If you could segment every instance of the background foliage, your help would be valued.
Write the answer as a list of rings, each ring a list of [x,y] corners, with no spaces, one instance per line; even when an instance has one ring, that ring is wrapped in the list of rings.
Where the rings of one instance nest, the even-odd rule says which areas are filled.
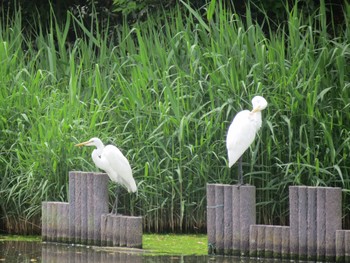
[[[123,194],[121,201],[122,213],[144,215],[145,231],[206,231],[206,203],[205,188],[207,182],[236,183],[236,170],[227,168],[225,137],[228,126],[237,111],[251,108],[250,99],[257,94],[265,96],[270,105],[263,113],[263,127],[251,148],[244,156],[245,181],[257,187],[258,223],[288,224],[288,185],[338,186],[343,188],[344,198],[343,206],[344,226],[349,226],[349,190],[350,178],[348,160],[350,151],[349,130],[349,26],[350,10],[349,5],[344,6],[344,25],[328,22],[326,5],[322,1],[318,9],[309,16],[303,16],[297,6],[284,8],[288,18],[282,23],[276,23],[265,14],[261,24],[255,23],[249,5],[243,18],[218,2],[213,5],[197,10],[183,1],[170,10],[163,10],[148,19],[114,25],[99,19],[97,14],[90,16],[88,24],[81,13],[67,12],[63,23],[50,11],[48,23],[44,25],[35,20],[28,26],[21,12],[15,12],[13,16],[2,16],[0,23],[0,134],[0,215],[4,231],[15,233],[31,233],[39,231],[41,202],[45,200],[67,201],[68,181],[68,170],[96,170],[90,158],[91,149],[76,149],[73,144],[97,135],[106,143],[115,143],[130,160],[139,189],[138,196]]]

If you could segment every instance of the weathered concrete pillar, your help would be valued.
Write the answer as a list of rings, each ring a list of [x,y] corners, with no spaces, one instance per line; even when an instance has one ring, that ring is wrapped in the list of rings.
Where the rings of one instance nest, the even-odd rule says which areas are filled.
[[[275,244],[274,235],[274,230],[275,226],[270,225],[266,225],[265,228],[265,257],[268,258],[272,258],[274,253],[274,242]]]
[[[255,186],[247,185],[241,185],[238,189],[240,193],[240,230],[241,238],[240,249],[241,255],[249,255],[249,235],[250,225],[256,224],[256,191]],[[235,229],[232,230],[235,231]]]
[[[290,250],[292,259],[308,260],[334,260],[336,255],[335,246],[335,236],[336,230],[341,229],[341,188],[319,187],[291,186],[289,189],[290,197]]]
[[[55,203],[56,202],[48,202],[48,232],[47,230],[48,236],[48,241],[55,242],[57,241],[57,207]]]
[[[70,171],[69,174],[69,242],[71,243],[75,243],[75,178],[76,172],[74,171]]]
[[[220,254],[223,255],[224,253],[224,185],[222,184],[216,184],[215,187],[215,202],[216,210],[215,223],[216,243],[215,241],[216,247],[216,254]]]
[[[127,247],[132,248],[142,248],[142,217],[141,217],[129,216],[131,217],[127,217],[127,228],[126,226],[127,232]]]
[[[101,225],[101,232],[100,230],[101,236],[99,239],[100,241],[100,245],[103,246],[107,246],[107,222],[108,214],[102,214],[101,217],[101,222],[100,227]]]
[[[104,173],[94,173],[93,176],[93,196],[94,218],[94,245],[100,245],[101,243],[101,215],[103,214],[107,214],[108,212],[108,175]]]
[[[207,184],[207,225],[208,245],[208,254],[214,254],[215,252],[216,233],[215,232],[216,221],[215,219],[216,215],[215,198],[215,184]]]
[[[120,233],[120,237],[119,246],[122,247],[126,246],[127,244],[127,232],[126,234],[127,228],[127,217],[125,216],[121,216],[120,219],[120,230],[119,228]]]
[[[307,232],[306,230],[307,236],[307,259],[310,260],[316,260],[317,258],[317,226],[315,222],[317,222],[317,188],[315,187],[308,187],[307,192]]]
[[[76,172],[74,176],[75,176],[75,215],[74,219],[75,229],[75,242],[73,243],[80,244],[81,242],[81,237],[82,229],[81,225],[82,221],[82,217],[81,212],[82,214],[82,207],[81,209],[82,203],[82,191],[83,191],[87,190],[82,188],[82,177],[81,172]]]
[[[88,194],[90,194],[87,190],[87,180],[88,176],[92,173],[81,172],[80,175],[80,186],[81,190],[80,192],[81,196],[80,201],[80,218],[81,222],[80,239],[80,244],[82,244],[86,245],[88,241],[88,209],[89,205],[87,201],[88,201]]]
[[[114,215],[113,218],[113,246],[119,246],[120,244],[120,226],[121,216],[119,215]]]
[[[233,197],[232,206],[232,217],[233,223],[232,221],[233,241],[232,240],[233,249],[232,254],[236,256],[240,256],[241,254],[241,214],[240,216],[241,208],[240,210],[241,205],[241,201],[239,185],[233,185],[232,188],[232,199]]]
[[[95,244],[94,239],[94,220],[95,216],[94,207],[95,206],[94,201],[94,175],[93,173],[89,173],[87,177],[87,226],[87,245],[93,245]]]
[[[114,236],[113,229],[113,215],[111,214],[107,214],[106,232],[106,245],[109,246],[113,246],[113,234]]]
[[[48,215],[49,217],[48,210],[48,202],[42,202],[42,210],[41,231],[42,241],[48,241]]]
[[[227,255],[231,255],[232,253],[232,247],[233,233],[232,224],[233,220],[232,215],[233,217],[232,210],[233,203],[232,194],[232,186],[230,185],[224,185],[224,254]]]
[[[56,203],[57,209],[57,237],[56,241],[59,242],[64,242],[64,243],[68,242],[69,226],[69,203],[65,202],[58,202]]]
[[[326,235],[325,239],[326,243],[326,251],[325,255],[327,261],[334,261],[336,254],[336,230],[342,230],[342,224],[341,220],[342,216],[342,194],[340,188],[336,188],[326,187],[326,201],[325,205],[326,217]]]
[[[281,249],[282,259],[289,259],[290,257],[290,227],[284,226],[282,228],[282,245]]]
[[[251,225],[250,228],[250,244],[249,249],[250,253],[249,256],[252,257],[257,257],[257,248],[258,234],[258,230],[259,226],[257,225]]]
[[[336,262],[345,262],[345,234],[346,230],[337,230],[336,233]]]
[[[265,225],[258,225],[257,232],[258,230],[257,239],[257,256],[263,258],[265,255]]]

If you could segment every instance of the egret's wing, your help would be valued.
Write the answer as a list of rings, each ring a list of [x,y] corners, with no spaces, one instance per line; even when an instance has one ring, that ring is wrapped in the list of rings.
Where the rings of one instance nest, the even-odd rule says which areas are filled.
[[[233,120],[229,128],[226,140],[226,145],[228,153],[229,163],[230,168],[242,155],[248,148],[253,141],[256,133],[256,129],[253,123],[250,118],[250,113],[247,109],[238,113]]]
[[[134,179],[132,175],[132,170],[130,165],[127,159],[118,148],[112,145],[107,145],[104,149],[102,154],[104,158],[108,161],[109,165],[108,174],[110,176],[111,180],[123,185],[131,192],[136,192],[137,190],[136,184]]]

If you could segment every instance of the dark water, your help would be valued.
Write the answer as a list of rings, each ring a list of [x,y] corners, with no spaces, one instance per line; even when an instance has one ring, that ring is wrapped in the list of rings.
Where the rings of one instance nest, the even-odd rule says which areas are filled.
[[[91,247],[75,246],[51,243],[16,241],[0,241],[0,262],[12,263],[17,262],[21,263],[44,262],[54,263],[58,262],[63,263],[69,262],[80,263],[96,263],[100,262],[107,263],[111,262],[116,263],[120,262],[127,263],[139,263],[143,262],[148,263],[200,263],[204,262],[209,263],[253,263],[262,262],[266,263],[273,262],[280,262],[282,261],[271,260],[245,259],[232,257],[210,256],[159,256],[134,250],[129,250],[127,249],[120,251],[120,249]]]

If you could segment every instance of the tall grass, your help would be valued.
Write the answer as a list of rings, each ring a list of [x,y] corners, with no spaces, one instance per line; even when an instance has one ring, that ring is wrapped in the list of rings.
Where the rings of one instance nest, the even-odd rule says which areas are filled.
[[[184,2],[172,11],[130,26],[125,24],[115,27],[107,25],[103,27],[95,20],[88,26],[70,14],[62,25],[52,17],[48,33],[38,25],[33,25],[32,34],[25,34],[23,18],[19,14],[11,19],[3,17],[0,27],[0,100],[1,104],[0,197],[0,215],[6,231],[26,233],[39,231],[41,200],[67,200],[68,182],[68,170],[96,170],[90,157],[90,149],[75,149],[73,144],[97,135],[105,142],[117,145],[130,161],[139,189],[137,196],[125,194],[121,197],[122,212],[144,216],[144,225],[146,231],[204,231],[206,226],[206,182],[233,183],[237,181],[236,170],[227,168],[225,143],[226,131],[236,111],[251,108],[250,99],[257,94],[265,96],[270,105],[263,113],[263,126],[250,150],[244,154],[245,181],[257,187],[258,223],[288,224],[288,185],[338,186],[344,188],[344,225],[349,226],[350,213],[349,200],[350,178],[348,160],[350,151],[349,132],[349,63],[350,55],[348,26],[335,37],[328,34],[324,6],[307,18],[301,17],[296,8],[289,10],[288,20],[275,31],[265,30],[252,20],[249,9],[245,20],[224,9],[219,2],[214,13],[211,5],[208,23]],[[75,28],[76,39],[73,43],[67,39],[70,27]]]

